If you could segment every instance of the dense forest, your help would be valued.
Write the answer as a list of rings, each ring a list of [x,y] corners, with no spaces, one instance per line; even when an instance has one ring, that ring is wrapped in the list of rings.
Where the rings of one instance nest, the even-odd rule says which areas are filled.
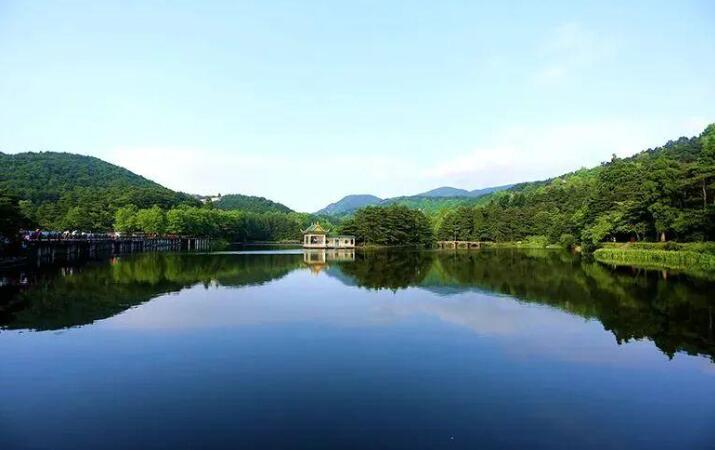
[[[462,206],[474,206],[486,203],[487,195],[502,189],[498,188],[489,188],[476,193],[470,196],[449,196],[425,195],[405,196],[382,199],[369,195],[350,195],[320,210],[315,214],[339,220],[347,218],[355,214],[357,210],[368,206],[383,207],[394,205],[402,206],[414,209],[418,209],[430,216],[434,216],[444,211]]]
[[[147,208],[156,205],[165,209],[183,204],[196,206],[201,203],[189,195],[175,192],[129,171],[96,158],[68,153],[42,152],[10,155],[0,153],[0,191],[20,199],[19,206],[27,218],[41,228],[57,230],[73,229],[95,231],[111,229],[116,209],[123,206],[133,205],[139,208]]]
[[[385,207],[370,206],[359,210],[353,216],[341,223],[341,233],[355,235],[358,243],[369,245],[381,245],[385,246],[404,245],[419,245],[426,246],[431,244],[434,239],[432,227],[429,219],[422,211],[398,205],[393,205]]]
[[[507,191],[493,195],[487,204],[474,207],[461,207],[448,212],[442,219],[437,231],[438,239],[497,241],[519,241],[531,236],[542,236],[549,242],[567,245],[580,242],[587,248],[592,248],[607,240],[625,241],[662,240],[694,241],[715,240],[715,124],[712,124],[699,137],[678,139],[658,148],[650,149],[627,158],[616,158],[593,169],[585,169],[543,182],[520,184]]]
[[[261,213],[234,210],[228,211],[206,207],[189,207],[185,206],[164,210],[157,206],[151,208],[139,209],[133,206],[118,208],[115,214],[114,231],[128,233],[141,232],[154,235],[172,234],[177,235],[202,236],[225,239],[234,242],[300,240],[302,230],[314,219],[309,214],[269,212]]]
[[[262,197],[237,194],[222,195],[219,200],[212,203],[217,208],[225,210],[238,210],[256,213],[288,213],[293,212],[290,208],[280,203]]]
[[[19,200],[3,191],[0,191],[0,254],[5,251],[7,247],[16,247],[17,241],[13,238],[20,229],[28,227],[33,224],[25,216],[19,208]]]
[[[414,195],[394,197],[382,199],[373,195],[360,194],[356,195],[348,195],[318,211],[314,214],[334,218],[343,218],[353,215],[358,209],[369,206],[381,206],[398,205],[421,210],[430,216],[446,209],[451,209],[461,206],[472,206],[484,203],[484,198],[489,194],[509,189],[513,185],[501,185],[469,191],[446,186],[434,189]]]

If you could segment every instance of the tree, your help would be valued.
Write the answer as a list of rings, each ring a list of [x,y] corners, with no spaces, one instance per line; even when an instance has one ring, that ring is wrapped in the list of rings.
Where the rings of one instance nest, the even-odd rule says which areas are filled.
[[[431,245],[434,239],[431,223],[425,214],[421,211],[398,205],[392,205],[385,207],[369,206],[358,210],[352,219],[346,220],[339,229],[342,233],[355,235],[358,243],[373,245],[396,246],[426,246]]]
[[[92,218],[92,214],[88,208],[83,206],[74,206],[67,211],[59,223],[60,225],[60,229],[68,230],[89,231],[95,230]]]
[[[8,244],[17,239],[20,230],[28,227],[32,225],[31,221],[24,215],[16,198],[0,192],[0,249],[4,244]]]
[[[128,206],[122,207],[115,212],[114,229],[116,231],[124,233],[131,233],[137,230],[137,226],[135,218],[138,210],[133,204]]]
[[[676,221],[678,218],[679,213],[677,209],[659,202],[654,204],[649,208],[654,218],[655,229],[658,234],[660,241],[666,241],[667,237],[667,234],[672,232]]]
[[[153,235],[163,235],[166,231],[166,218],[164,213],[160,207],[155,205],[151,208],[137,211],[134,217],[134,221],[137,228],[145,233]]]

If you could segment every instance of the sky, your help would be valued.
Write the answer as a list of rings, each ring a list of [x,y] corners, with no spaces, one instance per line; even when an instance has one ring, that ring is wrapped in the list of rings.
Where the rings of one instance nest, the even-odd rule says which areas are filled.
[[[348,194],[409,195],[445,185],[471,189],[551,177],[665,143],[668,139],[699,134],[715,117],[715,1],[489,2],[379,1],[325,2],[299,1],[212,2],[166,1],[0,1],[0,152],[63,151],[99,157],[177,190],[198,194],[235,193],[264,196],[300,211],[314,211]]]

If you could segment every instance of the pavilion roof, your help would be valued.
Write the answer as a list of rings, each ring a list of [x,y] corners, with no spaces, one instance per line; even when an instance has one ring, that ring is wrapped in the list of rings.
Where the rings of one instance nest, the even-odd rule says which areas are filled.
[[[330,230],[322,227],[319,222],[312,223],[309,227],[302,231],[303,234],[327,234]]]

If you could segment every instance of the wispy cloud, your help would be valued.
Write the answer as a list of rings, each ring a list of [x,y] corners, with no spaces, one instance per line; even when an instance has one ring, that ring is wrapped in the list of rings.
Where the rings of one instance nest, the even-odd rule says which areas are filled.
[[[341,195],[352,193],[372,193],[378,195],[393,195],[395,186],[402,184],[407,191],[399,194],[409,193],[415,182],[413,175],[421,170],[410,161],[395,156],[370,154],[366,155],[337,153],[333,155],[307,152],[282,155],[244,151],[207,151],[203,149],[170,147],[118,147],[109,152],[108,161],[124,167],[170,188],[198,194],[227,193],[238,193],[268,197],[301,211],[314,211],[337,199]]]
[[[628,156],[646,148],[661,145],[668,140],[683,135],[697,135],[709,121],[701,117],[689,117],[679,121],[639,121],[631,119],[576,121],[548,126],[514,126],[498,130],[490,136],[483,136],[473,149],[447,157],[436,153],[428,159],[411,159],[389,154],[323,153],[299,152],[283,155],[245,151],[207,151],[195,148],[163,147],[118,147],[109,152],[106,159],[171,188],[197,194],[238,193],[268,197],[301,211],[315,211],[347,194],[368,193],[384,197],[415,194],[438,186],[446,185],[469,189],[548,178],[583,167],[590,167],[609,159],[611,155]]]
[[[679,123],[642,122],[616,119],[585,122],[575,122],[543,127],[527,126],[517,126],[502,130],[494,135],[487,144],[443,162],[428,170],[426,176],[435,180],[434,184],[450,184],[468,188],[482,187],[552,177],[584,167],[590,167],[608,159],[614,153],[621,157],[631,155],[646,148],[661,145],[669,139],[679,136],[686,130],[688,135],[695,135],[702,131],[707,121],[697,118],[688,118]]]

